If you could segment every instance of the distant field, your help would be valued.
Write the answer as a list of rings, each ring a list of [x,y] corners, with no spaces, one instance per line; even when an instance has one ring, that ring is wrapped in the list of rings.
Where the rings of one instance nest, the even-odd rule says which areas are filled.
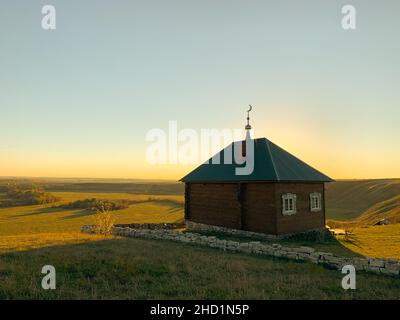
[[[184,191],[184,186],[182,183],[175,181],[151,181],[112,179],[58,179],[54,178],[20,179],[0,178],[0,192],[4,189],[7,183],[15,181],[22,187],[26,187],[35,184],[43,186],[46,191],[55,192],[73,192],[96,193],[124,193],[137,194],[160,195],[183,195]]]
[[[87,210],[64,210],[56,206],[81,199],[91,198],[115,200],[122,199],[134,201],[127,209],[112,211],[116,223],[173,222],[183,219],[183,192],[176,185],[163,195],[161,191],[169,185],[145,184],[138,186],[133,182],[123,182],[110,186],[110,181],[94,182],[51,181],[45,188],[59,198],[59,202],[45,205],[41,205],[0,208],[0,299],[181,299],[398,299],[400,295],[400,281],[393,281],[393,278],[357,273],[357,291],[344,291],[340,285],[342,274],[335,270],[330,270],[315,265],[259,256],[228,253],[212,249],[161,241],[98,236],[80,233],[80,226],[94,222],[94,212]],[[400,224],[364,228],[354,227],[350,237],[328,238],[323,241],[301,237],[280,241],[283,245],[293,246],[306,245],[321,250],[347,256],[361,255],[400,258]],[[348,183],[337,182],[330,185],[327,192],[329,217],[356,217],[362,212],[369,212],[379,204],[391,206],[391,199],[397,196],[390,186],[397,190],[397,181],[383,181]],[[57,291],[45,291],[40,288],[41,268],[45,264],[54,264],[57,270]],[[7,196],[0,192],[0,200]],[[384,212],[396,210],[395,206]],[[140,189],[149,191],[141,194]],[[5,182],[0,180],[0,188]]]
[[[380,180],[364,180],[338,181],[326,184],[326,213],[327,219],[342,220],[350,220],[360,216],[369,210],[379,212],[383,213],[385,208],[394,209],[399,207],[400,185],[400,179],[382,179]]]
[[[0,236],[8,235],[41,233],[64,232],[79,232],[81,225],[94,223],[94,211],[78,209],[76,210],[69,210],[52,207],[60,204],[87,198],[110,199],[125,199],[138,201],[138,203],[129,206],[129,208],[112,212],[117,223],[173,222],[183,218],[183,196],[165,195],[154,196],[148,195],[141,195],[118,193],[96,193],[64,192],[53,192],[53,194],[60,198],[61,202],[44,205],[25,206],[8,208],[0,208]]]
[[[377,180],[344,180],[326,184],[326,211],[327,219],[342,220],[350,220],[360,216],[365,212],[374,221],[374,212],[378,212],[383,217],[385,212],[392,210],[389,214],[393,220],[398,214],[400,191],[400,179],[379,179]],[[95,179],[57,179],[53,178],[31,179],[20,179],[0,178],[0,202],[3,195],[2,192],[9,181],[17,181],[20,186],[28,186],[34,184],[44,186],[45,190],[50,192],[79,193],[86,193],[88,197],[93,197],[93,194],[103,194],[106,198],[108,193],[119,194],[132,194],[141,195],[145,194],[150,196],[160,195],[183,196],[184,192],[184,186],[182,183],[170,181],[155,181]]]
[[[326,222],[330,227],[339,228],[352,229],[356,228],[363,227],[373,226],[380,221],[387,221],[391,224],[400,224],[400,196],[395,196],[395,197],[378,203],[369,208],[360,215],[350,220],[337,220],[331,219]]]
[[[71,210],[53,209],[50,205],[28,206],[0,209],[0,299],[188,299],[397,299],[400,295],[400,283],[390,278],[361,273],[357,275],[357,291],[344,291],[340,285],[343,274],[336,270],[330,270],[311,264],[251,255],[228,253],[213,249],[162,241],[131,239],[109,236],[88,235],[79,232],[81,225],[93,222],[93,212],[82,210]],[[160,196],[138,195],[122,193],[107,193],[55,192],[56,196],[62,199],[58,204],[90,197],[109,199],[127,199],[139,201],[127,209],[113,212],[118,222],[170,222],[183,219],[182,196],[164,195]],[[44,264],[53,264],[57,271],[57,289],[45,291],[39,286],[43,275],[39,272]],[[345,255],[357,255],[333,239],[316,244],[319,250],[325,250]],[[302,238],[284,241],[285,245],[312,245],[316,243]]]

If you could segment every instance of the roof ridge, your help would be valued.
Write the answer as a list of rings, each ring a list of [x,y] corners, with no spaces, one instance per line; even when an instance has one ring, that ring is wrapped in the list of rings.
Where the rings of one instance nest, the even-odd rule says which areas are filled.
[[[270,141],[266,138],[264,138],[266,141],[267,148],[271,161],[275,174],[277,180],[279,181],[280,179],[279,174],[276,167],[274,159],[272,155],[272,153],[270,149],[269,143]]]

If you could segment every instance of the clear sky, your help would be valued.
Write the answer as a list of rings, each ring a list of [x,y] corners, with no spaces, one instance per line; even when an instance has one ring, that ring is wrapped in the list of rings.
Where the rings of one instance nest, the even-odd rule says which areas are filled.
[[[167,129],[169,120],[177,120],[179,128],[244,128],[247,103],[255,106],[251,121],[257,136],[264,136],[333,178],[377,178],[400,177],[400,1],[381,1],[265,0],[185,0],[151,1],[1,0],[0,9],[0,176],[94,177],[178,179],[194,166],[170,165],[150,165],[145,161],[146,133],[153,128]],[[357,29],[350,31],[341,29],[341,6],[351,4],[357,8]],[[57,30],[46,31],[41,28],[41,9],[47,3],[56,7]]]

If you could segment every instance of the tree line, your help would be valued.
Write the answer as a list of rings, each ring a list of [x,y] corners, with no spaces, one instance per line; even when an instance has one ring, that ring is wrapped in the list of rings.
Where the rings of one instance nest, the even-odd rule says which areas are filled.
[[[8,183],[5,190],[6,195],[6,199],[0,200],[0,206],[3,207],[23,205],[33,205],[46,204],[56,202],[60,199],[48,192],[47,192],[41,187],[34,185],[30,187],[24,188],[20,187],[15,183]]]

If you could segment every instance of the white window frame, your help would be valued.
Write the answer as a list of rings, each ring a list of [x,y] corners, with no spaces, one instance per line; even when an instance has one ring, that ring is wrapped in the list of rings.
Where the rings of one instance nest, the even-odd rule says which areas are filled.
[[[286,194],[282,194],[282,214],[285,215],[291,215],[296,214],[297,209],[296,208],[296,198],[297,198],[296,194],[290,193],[284,193]],[[290,204],[288,209],[286,205],[286,200],[287,200],[289,204],[290,200],[292,202],[292,206],[290,206]]]
[[[322,197],[321,193],[317,192],[312,192],[314,193],[310,193],[310,211],[313,212],[318,212],[322,210]],[[317,200],[317,201],[315,204],[315,200]],[[316,204],[316,206],[314,205]]]

